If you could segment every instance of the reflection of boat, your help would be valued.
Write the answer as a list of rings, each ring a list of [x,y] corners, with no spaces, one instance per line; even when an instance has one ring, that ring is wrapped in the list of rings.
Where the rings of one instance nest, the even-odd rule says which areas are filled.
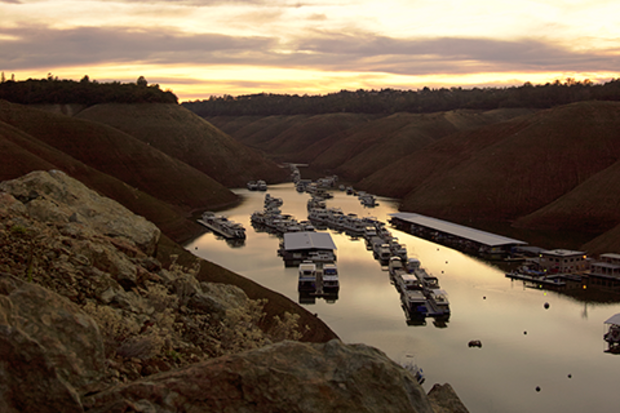
[[[245,228],[240,224],[229,220],[223,216],[216,216],[211,210],[203,213],[202,218],[197,220],[201,224],[205,226],[214,232],[226,238],[246,239]]]
[[[604,324],[608,325],[608,331],[604,335],[604,339],[608,344],[608,348],[605,352],[616,354],[620,354],[620,313],[618,313],[606,320]]]

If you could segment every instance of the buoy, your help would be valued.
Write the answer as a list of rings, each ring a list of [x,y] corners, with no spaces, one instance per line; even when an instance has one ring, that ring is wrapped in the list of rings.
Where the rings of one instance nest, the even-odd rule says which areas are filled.
[[[550,306],[548,302],[547,302],[545,303],[544,304],[544,308],[547,309],[550,307]]]
[[[568,374],[568,377],[569,379],[572,378],[572,374]]]
[[[540,392],[541,389],[538,385],[535,390],[538,392]]]
[[[483,300],[486,300],[486,296],[483,296]]]
[[[524,331],[523,334],[526,335],[527,335],[527,331]]]

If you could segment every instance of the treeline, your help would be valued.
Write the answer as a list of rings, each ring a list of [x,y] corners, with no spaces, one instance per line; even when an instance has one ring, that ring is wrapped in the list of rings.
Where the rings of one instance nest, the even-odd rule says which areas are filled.
[[[118,82],[106,83],[100,83],[96,81],[91,81],[86,75],[81,81],[65,80],[60,80],[49,75],[46,79],[30,79],[22,81],[5,80],[3,76],[0,86],[0,99],[4,99],[14,103],[25,104],[81,104],[89,106],[102,103],[179,103],[176,95],[169,91],[162,91],[157,84],[149,85],[145,78],[141,76],[136,83],[122,83]]]
[[[253,95],[212,97],[206,100],[186,102],[182,105],[201,116],[210,116],[227,115],[234,116],[253,115],[258,116],[308,114],[320,114],[342,112],[377,114],[389,114],[399,112],[426,113],[462,109],[477,109],[488,110],[500,108],[546,108],[586,100],[620,100],[620,79],[614,79],[604,84],[594,84],[588,80],[581,82],[569,78],[563,83],[559,81],[535,86],[528,82],[518,87],[496,88],[452,88],[430,89],[426,87],[419,91],[407,90],[384,89],[379,91],[373,90],[341,91],[333,94],[309,96],[270,94],[262,93]]]

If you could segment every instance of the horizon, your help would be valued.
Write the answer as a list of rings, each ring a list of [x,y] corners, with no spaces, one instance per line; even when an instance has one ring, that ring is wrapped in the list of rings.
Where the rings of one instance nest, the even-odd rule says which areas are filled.
[[[335,93],[341,90],[410,90],[446,88],[503,87],[552,83],[570,78],[601,83],[620,77],[618,49],[620,4],[605,0],[592,1],[578,0],[565,1],[531,0],[515,8],[508,4],[478,0],[444,2],[392,0],[339,1],[327,4],[314,0],[303,2],[250,0],[0,0],[3,25],[0,29],[0,70],[19,79],[41,78],[50,73],[62,78],[79,79],[86,75],[101,82],[134,82],[140,76],[187,101],[226,95],[236,96],[262,93],[312,95]]]

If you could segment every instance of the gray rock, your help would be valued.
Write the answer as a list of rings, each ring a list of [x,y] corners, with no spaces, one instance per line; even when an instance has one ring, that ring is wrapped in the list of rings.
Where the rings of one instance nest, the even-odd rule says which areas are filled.
[[[435,384],[428,394],[428,397],[435,413],[469,413],[468,409],[467,409],[449,383],[442,384]]]
[[[161,233],[157,227],[142,217],[136,215],[117,202],[102,196],[61,171],[53,170],[48,172],[35,171],[17,179],[0,183],[0,190],[7,192],[23,202],[31,216],[43,222],[64,222],[79,223],[107,236],[125,238],[139,247],[148,255],[153,254]]]
[[[87,411],[109,411],[116,406],[157,405],[157,412],[201,411],[218,412],[305,412],[338,413],[392,412],[433,413],[432,408],[423,390],[409,372],[387,358],[382,352],[364,345],[346,345],[336,340],[323,344],[309,344],[287,341],[252,351],[205,361],[177,370],[159,374],[129,384],[117,386],[104,392],[86,398],[83,403]]]
[[[99,388],[105,367],[102,340],[97,326],[92,319],[70,301],[42,287],[25,282],[6,274],[0,274],[0,412],[32,411],[43,412],[82,412],[79,395]]]

